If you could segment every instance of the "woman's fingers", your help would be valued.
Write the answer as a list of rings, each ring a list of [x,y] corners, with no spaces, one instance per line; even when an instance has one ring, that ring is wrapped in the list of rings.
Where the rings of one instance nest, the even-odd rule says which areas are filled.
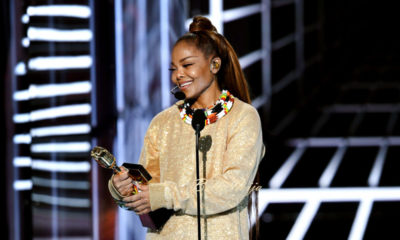
[[[139,215],[141,215],[149,213],[151,210],[151,209],[152,208],[148,207],[143,210],[139,212],[135,212]]]
[[[119,191],[122,195],[127,196],[132,194],[134,189],[133,186],[133,184],[131,183],[129,184],[124,186],[119,189],[117,187],[118,193]]]
[[[143,197],[141,193],[138,193],[138,194],[128,197],[124,198],[123,201],[128,202],[124,205],[129,208],[130,208],[140,215],[140,214],[144,214],[150,212],[151,208],[150,209],[150,204],[147,198],[143,198]]]

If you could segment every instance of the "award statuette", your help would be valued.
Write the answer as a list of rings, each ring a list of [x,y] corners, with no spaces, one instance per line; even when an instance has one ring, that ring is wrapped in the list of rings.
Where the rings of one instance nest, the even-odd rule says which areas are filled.
[[[155,230],[160,230],[165,223],[173,213],[173,210],[163,208],[151,212],[147,214],[139,215],[143,226]],[[132,194],[138,194],[138,184],[146,184],[150,181],[152,177],[142,165],[136,164],[125,163],[122,165],[129,170],[128,174],[132,180],[134,187]],[[91,153],[91,157],[102,167],[108,169],[112,169],[116,173],[121,172],[121,169],[116,165],[116,161],[114,156],[107,150],[101,147],[97,146],[92,149]]]

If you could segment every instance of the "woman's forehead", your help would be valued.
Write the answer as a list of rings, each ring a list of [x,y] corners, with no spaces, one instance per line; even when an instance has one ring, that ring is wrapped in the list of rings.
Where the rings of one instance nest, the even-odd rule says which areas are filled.
[[[172,53],[172,57],[174,60],[178,60],[179,62],[180,58],[186,58],[186,57],[191,56],[204,57],[204,54],[197,48],[195,44],[186,42],[178,42],[174,47]],[[179,58],[179,59],[174,59],[175,58]]]

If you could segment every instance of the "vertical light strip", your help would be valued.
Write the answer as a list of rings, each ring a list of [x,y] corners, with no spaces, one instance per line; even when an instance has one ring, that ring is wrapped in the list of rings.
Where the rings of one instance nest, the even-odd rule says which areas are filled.
[[[115,45],[116,79],[116,100],[118,116],[117,122],[116,145],[117,150],[116,155],[117,164],[120,165],[124,160],[124,156],[125,150],[124,146],[125,132],[124,125],[125,127],[124,118],[124,114],[125,109],[124,100],[124,57],[123,50],[124,46],[123,35],[124,37],[123,28],[123,0],[115,0],[114,7],[115,5]],[[118,208],[117,213],[115,230],[114,238],[123,240],[126,239],[126,233],[126,229],[122,228],[120,223],[122,211]],[[122,233],[125,237],[125,238],[122,238]]]
[[[19,192],[14,190],[10,185],[14,183],[18,179],[18,175],[19,171],[14,167],[10,166],[7,170],[11,175],[11,180],[7,180],[7,192],[6,196],[7,200],[11,207],[7,209],[7,218],[10,225],[10,239],[20,240],[22,231],[21,227],[21,212],[19,207],[21,203],[21,199],[22,197]],[[20,42],[17,38],[16,27],[10,27],[10,39],[12,39],[10,42],[10,52],[8,56],[10,59],[10,63],[11,69],[7,69],[11,72],[11,88],[13,94],[17,91],[17,75],[26,75],[26,66],[23,62],[18,64],[19,59],[17,59],[17,42]],[[17,6],[16,8],[17,2],[15,1],[9,1],[9,14],[10,26],[17,26],[16,20],[17,18],[16,13]],[[19,110],[18,105],[14,100],[12,106],[14,118],[15,123],[15,117],[19,115]],[[17,157],[20,153],[15,145],[13,147],[14,151],[12,154]]]
[[[263,212],[267,209],[269,202],[268,198],[268,194],[266,190],[264,189],[260,189],[258,195],[258,215],[259,217],[262,216]],[[253,210],[251,222],[253,224],[256,222],[254,210]]]
[[[306,147],[304,143],[300,143],[302,144],[296,148],[296,149],[290,156],[286,161],[270,180],[269,184],[271,188],[280,188],[291,172],[305,151]]]
[[[169,0],[160,0],[159,5],[160,3],[160,36],[161,40],[160,47],[160,54],[161,58],[160,62],[161,74],[161,105],[163,109],[167,108],[170,104],[170,95],[168,89],[170,85],[169,74],[167,67],[169,64],[169,54],[170,56],[169,46]]]
[[[369,198],[370,199],[364,199],[361,201],[357,211],[355,219],[352,226],[350,234],[348,239],[351,240],[356,240],[363,239],[364,234],[369,218],[373,205],[373,200]]]
[[[219,33],[223,35],[224,30],[223,27],[223,0],[209,0],[210,15],[210,19],[213,24],[216,28],[218,32]]]
[[[91,124],[92,128],[97,128],[97,85],[96,78],[97,80],[96,69],[96,43],[95,18],[95,14],[91,14],[89,18],[89,25],[90,29],[93,33],[92,36],[93,36],[90,42],[90,55],[92,59],[92,64],[90,67],[90,79],[92,88],[91,95],[91,105],[92,109],[91,114]],[[92,171],[91,172],[91,194],[92,196],[91,201],[92,223],[92,240],[99,240],[99,205],[98,176],[98,169],[96,165],[96,167],[91,167]],[[91,11],[94,11],[96,2],[95,0],[89,0],[89,7]],[[91,142],[93,147],[97,145],[97,138],[92,137]],[[93,158],[90,162],[92,166],[95,164]]]
[[[319,186],[324,188],[325,187],[329,187],[334,177],[346,151],[347,147],[345,144],[342,146],[340,146],[332,158],[330,162],[321,176],[319,180]]]
[[[372,170],[368,179],[368,182],[369,186],[373,187],[377,187],[379,184],[380,179],[386,156],[388,148],[388,144],[386,139],[385,142],[383,146],[381,146],[376,158],[375,162],[372,168]]]
[[[312,200],[307,202],[306,203],[299,215],[287,238],[288,240],[292,240],[303,239],[309,228],[316,213],[317,212],[320,205],[320,201],[315,199]]]

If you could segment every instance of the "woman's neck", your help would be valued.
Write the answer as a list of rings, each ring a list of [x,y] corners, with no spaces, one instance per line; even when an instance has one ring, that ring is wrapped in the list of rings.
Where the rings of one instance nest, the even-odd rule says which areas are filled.
[[[214,86],[216,87],[211,87],[201,94],[192,105],[192,108],[197,109],[203,109],[211,106],[215,104],[215,103],[219,98],[221,94],[221,91],[218,86]]]

